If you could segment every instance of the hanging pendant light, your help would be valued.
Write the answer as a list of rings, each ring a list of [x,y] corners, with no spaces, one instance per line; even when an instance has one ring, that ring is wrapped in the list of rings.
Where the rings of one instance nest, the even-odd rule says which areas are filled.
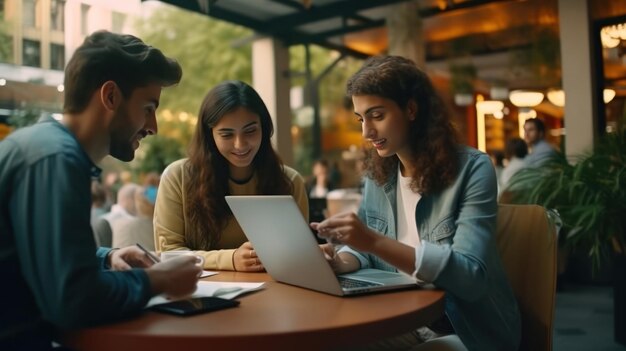
[[[533,107],[539,104],[543,101],[544,94],[540,92],[527,90],[514,90],[509,93],[509,98],[512,104],[518,107]]]

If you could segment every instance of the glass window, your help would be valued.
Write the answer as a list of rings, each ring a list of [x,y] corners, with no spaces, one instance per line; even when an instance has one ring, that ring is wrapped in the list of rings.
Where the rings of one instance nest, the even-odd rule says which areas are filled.
[[[23,65],[28,66],[37,67],[41,67],[41,56],[40,41],[27,40],[26,38],[23,42]]]
[[[81,4],[81,34],[83,35],[87,35],[88,33],[88,23],[87,23],[89,11],[90,9],[90,5],[85,4]]]
[[[23,0],[23,25],[28,28],[32,28],[36,27],[37,22],[36,17],[37,0]]]
[[[50,49],[51,54],[50,68],[54,70],[63,70],[65,63],[65,50],[64,45],[55,44],[51,44]]]
[[[124,27],[126,20],[126,15],[122,13],[116,12],[114,11],[112,14],[112,32],[119,33],[123,33],[124,31]]]
[[[51,5],[51,10],[50,14],[51,18],[51,29],[58,31],[64,31],[64,18],[65,4],[65,0],[52,0]]]

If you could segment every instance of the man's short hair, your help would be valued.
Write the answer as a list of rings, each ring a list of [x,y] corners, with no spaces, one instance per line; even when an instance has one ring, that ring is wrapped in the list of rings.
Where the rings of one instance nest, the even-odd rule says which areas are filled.
[[[528,118],[530,119],[526,119],[525,124],[527,123],[531,123],[534,124],[535,127],[538,132],[545,134],[545,125],[542,120],[541,120],[537,118]]]
[[[102,86],[106,81],[114,81],[119,87],[124,97],[128,98],[134,89],[155,83],[160,84],[164,87],[179,83],[182,76],[182,70],[179,64],[173,59],[167,57],[159,50],[146,44],[137,37],[130,35],[117,34],[106,31],[97,31],[86,38],[84,42],[76,51],[66,66],[64,82],[65,91],[64,108],[64,113],[79,113],[85,110],[94,92]]]

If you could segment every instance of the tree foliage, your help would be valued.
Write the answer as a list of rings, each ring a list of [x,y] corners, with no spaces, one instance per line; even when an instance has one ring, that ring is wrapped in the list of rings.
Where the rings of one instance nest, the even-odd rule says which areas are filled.
[[[5,20],[3,11],[0,8],[0,62],[12,63],[12,37],[10,36],[9,23]]]
[[[152,172],[162,173],[165,168],[171,163],[181,158],[184,153],[183,146],[179,140],[169,137],[160,135],[156,135],[145,139],[142,142],[141,153],[137,151],[137,161],[135,170],[141,173],[146,174]]]
[[[251,82],[251,45],[233,46],[233,42],[250,36],[252,32],[242,27],[237,26],[202,15],[183,10],[172,6],[164,5],[154,10],[151,16],[136,23],[138,35],[147,43],[160,49],[168,56],[177,59],[183,70],[183,77],[179,85],[172,88],[164,89],[161,99],[161,110],[170,110],[174,112],[186,112],[196,115],[199,110],[201,102],[208,90],[223,80],[238,79],[247,82]]]
[[[363,61],[349,57],[344,57],[334,67],[330,66],[339,58],[338,54],[322,47],[311,45],[309,49],[310,57],[310,78],[317,81],[320,107],[320,119],[322,130],[321,132],[338,129],[340,122],[335,118],[341,109],[349,108],[350,103],[346,96],[345,88],[348,78],[356,72],[361,65]],[[314,160],[313,149],[313,131],[312,126],[305,126],[299,125],[296,117],[293,124],[299,128],[298,138],[294,142],[294,167],[305,174],[310,173],[312,164]],[[290,68],[293,77],[291,81],[292,86],[305,86],[305,94],[311,93],[306,88],[306,49],[304,45],[290,47]],[[360,124],[354,119],[351,124],[349,120],[347,124],[341,126],[350,130],[360,130]],[[340,151],[323,150],[324,158],[333,158],[332,154]]]
[[[319,87],[320,101],[323,108],[322,119],[331,119],[333,110],[337,108],[345,107],[345,89],[346,83],[350,76],[354,74],[362,64],[361,60],[356,59],[349,57],[344,58],[325,75],[320,78],[320,75],[340,56],[325,48],[313,45],[309,47],[310,53],[311,79],[319,79]],[[292,79],[292,86],[301,85],[305,86],[306,80],[304,74],[306,66],[305,61],[305,46],[301,45],[290,48],[290,67],[291,71],[296,73],[296,77]]]

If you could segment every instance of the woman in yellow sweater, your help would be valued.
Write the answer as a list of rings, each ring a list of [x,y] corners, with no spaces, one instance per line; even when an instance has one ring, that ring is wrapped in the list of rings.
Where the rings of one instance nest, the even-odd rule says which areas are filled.
[[[260,271],[264,269],[252,246],[248,241],[225,201],[224,195],[293,195],[303,215],[308,219],[308,202],[303,178],[293,169],[284,165],[271,145],[270,139],[273,133],[273,125],[269,112],[257,92],[250,86],[240,81],[227,81],[221,83],[208,92],[202,103],[196,128],[187,159],[176,161],[167,167],[162,176],[155,207],[154,230],[156,251],[181,250],[191,250],[205,258],[204,268],[220,270]]]

